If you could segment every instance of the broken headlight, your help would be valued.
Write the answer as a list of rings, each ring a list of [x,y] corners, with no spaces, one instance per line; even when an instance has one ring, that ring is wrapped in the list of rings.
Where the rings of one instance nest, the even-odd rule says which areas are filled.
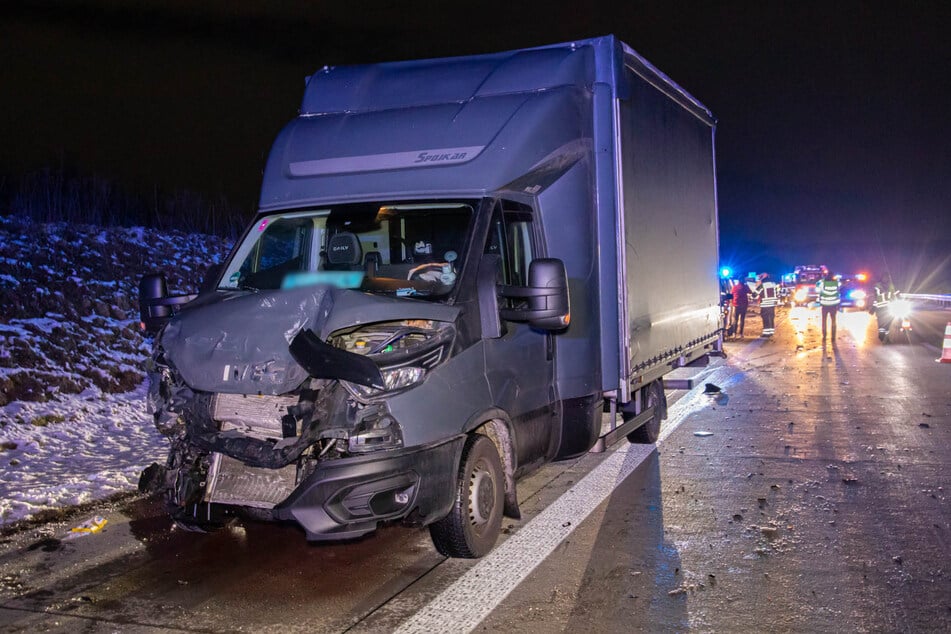
[[[421,382],[425,378],[426,372],[424,368],[416,366],[407,366],[398,368],[381,371],[386,389],[381,390],[345,381],[341,382],[347,391],[358,400],[364,401],[388,392],[392,392],[409,388]]]
[[[379,366],[384,382],[384,388],[380,389],[345,381],[340,382],[356,400],[364,403],[382,395],[407,389],[421,383],[429,372],[448,358],[454,335],[454,329],[451,324],[429,320],[404,320],[406,321],[377,323],[337,334],[331,338],[333,345],[351,352],[367,356]]]

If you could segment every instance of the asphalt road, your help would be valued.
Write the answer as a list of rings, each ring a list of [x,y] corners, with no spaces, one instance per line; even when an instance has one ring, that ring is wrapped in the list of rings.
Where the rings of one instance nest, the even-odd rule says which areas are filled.
[[[97,510],[110,521],[100,533],[70,538],[70,529],[92,513],[4,537],[0,546],[0,631],[376,632],[400,631],[835,632],[951,632],[951,364],[937,364],[947,312],[918,312],[913,338],[881,345],[867,313],[842,313],[835,345],[821,346],[816,310],[782,311],[773,340],[759,340],[759,317],[750,316],[746,339],[726,343],[727,358],[700,372],[695,390],[670,392],[670,415],[656,448],[618,443],[607,452],[547,466],[519,484],[523,520],[506,522],[503,538],[494,552],[480,561],[445,560],[432,548],[426,530],[386,527],[370,538],[339,545],[308,545],[295,527],[248,523],[208,536],[173,530],[156,501],[135,498]],[[722,389],[711,397],[702,392],[708,381]]]

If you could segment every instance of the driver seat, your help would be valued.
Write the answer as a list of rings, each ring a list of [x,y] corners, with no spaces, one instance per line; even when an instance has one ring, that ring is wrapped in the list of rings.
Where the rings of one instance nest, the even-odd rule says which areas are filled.
[[[363,253],[359,238],[351,232],[340,232],[330,237],[324,254],[325,258],[324,270],[333,271],[347,271],[362,270]]]

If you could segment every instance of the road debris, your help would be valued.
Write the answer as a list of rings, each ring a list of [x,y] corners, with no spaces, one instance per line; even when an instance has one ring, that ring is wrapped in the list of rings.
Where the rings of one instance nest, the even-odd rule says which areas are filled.
[[[696,431],[695,433],[694,431],[694,436],[701,437],[708,437],[713,435],[713,432],[705,431]]]
[[[101,516],[96,516],[72,528],[68,537],[77,537],[100,532],[108,522],[108,520]]]
[[[769,539],[774,538],[778,535],[778,528],[774,526],[762,526],[758,528],[762,534]]]

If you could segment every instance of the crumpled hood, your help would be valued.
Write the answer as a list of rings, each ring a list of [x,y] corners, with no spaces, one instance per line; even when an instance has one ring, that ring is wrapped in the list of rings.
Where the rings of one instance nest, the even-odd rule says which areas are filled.
[[[454,322],[459,312],[457,308],[440,304],[379,296],[324,286],[312,286],[299,289],[236,294],[219,292],[213,300],[197,300],[174,316],[161,335],[160,342],[167,359],[178,371],[187,385],[194,390],[230,393],[279,395],[295,389],[308,377],[308,373],[290,355],[289,344],[300,331],[311,328],[322,340],[340,328],[377,322],[405,319],[425,319]]]

